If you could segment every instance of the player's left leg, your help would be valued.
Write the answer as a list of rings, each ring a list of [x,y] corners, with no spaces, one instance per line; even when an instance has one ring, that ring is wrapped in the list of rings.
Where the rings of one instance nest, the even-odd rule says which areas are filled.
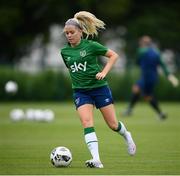
[[[150,95],[152,96],[146,96],[144,97],[146,101],[148,101],[153,109],[156,111],[159,117],[159,118],[163,120],[167,118],[167,115],[163,112],[162,111],[160,108],[159,104],[157,100],[154,96]]]
[[[136,152],[136,146],[134,142],[130,132],[128,131],[127,130],[124,124],[121,122],[119,121],[118,123],[115,113],[114,105],[113,104],[109,104],[111,105],[108,105],[104,107],[100,108],[100,110],[104,118],[104,119],[109,127],[113,130],[117,132],[124,137],[125,140],[128,148],[127,147],[128,151],[128,152],[130,155],[134,155]]]
[[[146,83],[143,91],[144,93],[144,99],[149,102],[151,106],[157,113],[159,117],[159,118],[163,120],[167,118],[166,114],[161,111],[163,110],[161,110],[158,102],[154,95],[154,90],[156,83],[155,81],[151,81],[153,82],[148,82]]]
[[[134,155],[136,151],[136,146],[132,138],[131,133],[127,131],[127,130],[122,122],[118,122],[116,116],[114,107],[113,103],[113,99],[111,91],[109,87],[108,86],[104,86],[100,88],[93,91],[93,99],[95,103],[96,108],[100,109],[101,112],[107,124],[112,130],[116,131],[123,136],[126,141],[128,148],[128,152],[130,155]]]

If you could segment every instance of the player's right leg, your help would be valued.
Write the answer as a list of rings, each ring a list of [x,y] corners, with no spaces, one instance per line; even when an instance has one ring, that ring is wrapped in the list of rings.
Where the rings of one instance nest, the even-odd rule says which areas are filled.
[[[87,167],[93,168],[103,168],[103,165],[100,160],[98,145],[98,141],[94,127],[93,116],[93,105],[91,104],[85,104],[81,106],[77,108],[77,110],[82,124],[84,128],[84,135],[85,141],[90,152],[92,156],[92,159],[86,161],[85,163]]]
[[[133,85],[132,89],[132,93],[130,101],[128,106],[122,114],[122,116],[127,117],[125,116],[130,116],[132,114],[132,110],[135,105],[138,101],[140,97],[140,85],[139,87],[138,83],[134,85]]]

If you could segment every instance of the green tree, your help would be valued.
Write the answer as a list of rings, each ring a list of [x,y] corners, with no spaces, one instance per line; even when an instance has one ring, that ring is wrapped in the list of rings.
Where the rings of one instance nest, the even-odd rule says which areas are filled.
[[[102,0],[104,1],[96,0],[17,0],[9,1],[1,0],[0,3],[0,44],[1,42],[0,51],[0,63],[12,63],[20,59],[22,55],[28,54],[32,42],[38,35],[42,35],[44,43],[48,42],[49,36],[49,27],[53,24],[63,24],[68,18],[72,18],[75,13],[81,10],[89,11],[93,13],[107,24],[107,28],[113,28],[117,26],[124,26],[128,29],[125,38],[128,44],[128,49],[131,53],[135,47],[135,43],[140,35],[148,34],[157,39],[163,48],[170,48],[174,50],[178,53],[180,53],[180,47],[179,43],[180,39],[180,22],[179,24],[180,15],[179,11],[180,7],[180,1],[169,1],[171,0],[164,1],[160,0],[154,1],[128,0]]]

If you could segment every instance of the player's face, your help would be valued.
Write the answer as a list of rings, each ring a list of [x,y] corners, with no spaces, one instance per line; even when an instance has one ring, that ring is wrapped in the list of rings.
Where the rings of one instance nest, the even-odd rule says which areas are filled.
[[[150,37],[148,36],[144,36],[140,38],[139,43],[140,47],[146,47],[151,45],[151,41],[152,42]]]
[[[82,30],[77,27],[73,25],[66,25],[64,29],[64,32],[68,41],[71,45],[71,46],[75,46],[79,44],[81,39],[82,34]]]

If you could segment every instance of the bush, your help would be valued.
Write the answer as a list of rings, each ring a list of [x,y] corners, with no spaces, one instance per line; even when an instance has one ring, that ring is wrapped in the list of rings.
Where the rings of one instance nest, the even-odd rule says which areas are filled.
[[[139,79],[139,73],[137,70],[133,70],[133,71],[122,74],[113,73],[111,72],[108,76],[108,80],[110,87],[111,87],[114,99],[118,101],[129,101],[131,94],[132,85]],[[159,81],[156,87],[155,88],[155,96],[158,97],[159,100],[164,101],[180,101],[180,86],[174,88],[168,80],[163,75],[159,77]],[[175,76],[179,77],[178,75]]]
[[[25,100],[32,101],[59,101],[72,98],[71,97],[72,92],[71,88],[71,84],[68,77],[63,73],[62,72],[44,71],[37,74],[29,74],[24,72],[18,71],[8,68],[2,68],[4,69],[0,69],[0,100],[12,100],[27,101]],[[14,95],[10,95],[5,92],[4,87],[7,81],[10,81],[8,80],[12,80],[17,82],[18,86],[18,92]]]
[[[0,68],[0,101],[7,101],[11,100],[18,101],[58,101],[71,100],[72,96],[71,81],[68,75],[63,72],[56,72],[49,70],[44,71],[36,74],[29,74],[25,72],[18,71],[11,68],[6,68],[2,67],[4,68]],[[116,73],[112,72],[108,75],[107,79],[112,90],[113,96],[116,101],[129,101],[131,94],[131,88],[133,84],[138,78],[138,72],[133,70],[134,71],[129,71],[123,74]],[[159,100],[168,101],[180,101],[180,86],[174,89],[171,84],[167,81],[165,77],[161,76],[155,92]],[[10,80],[16,81],[19,87],[18,92],[14,95],[8,95],[4,89],[5,83]]]

